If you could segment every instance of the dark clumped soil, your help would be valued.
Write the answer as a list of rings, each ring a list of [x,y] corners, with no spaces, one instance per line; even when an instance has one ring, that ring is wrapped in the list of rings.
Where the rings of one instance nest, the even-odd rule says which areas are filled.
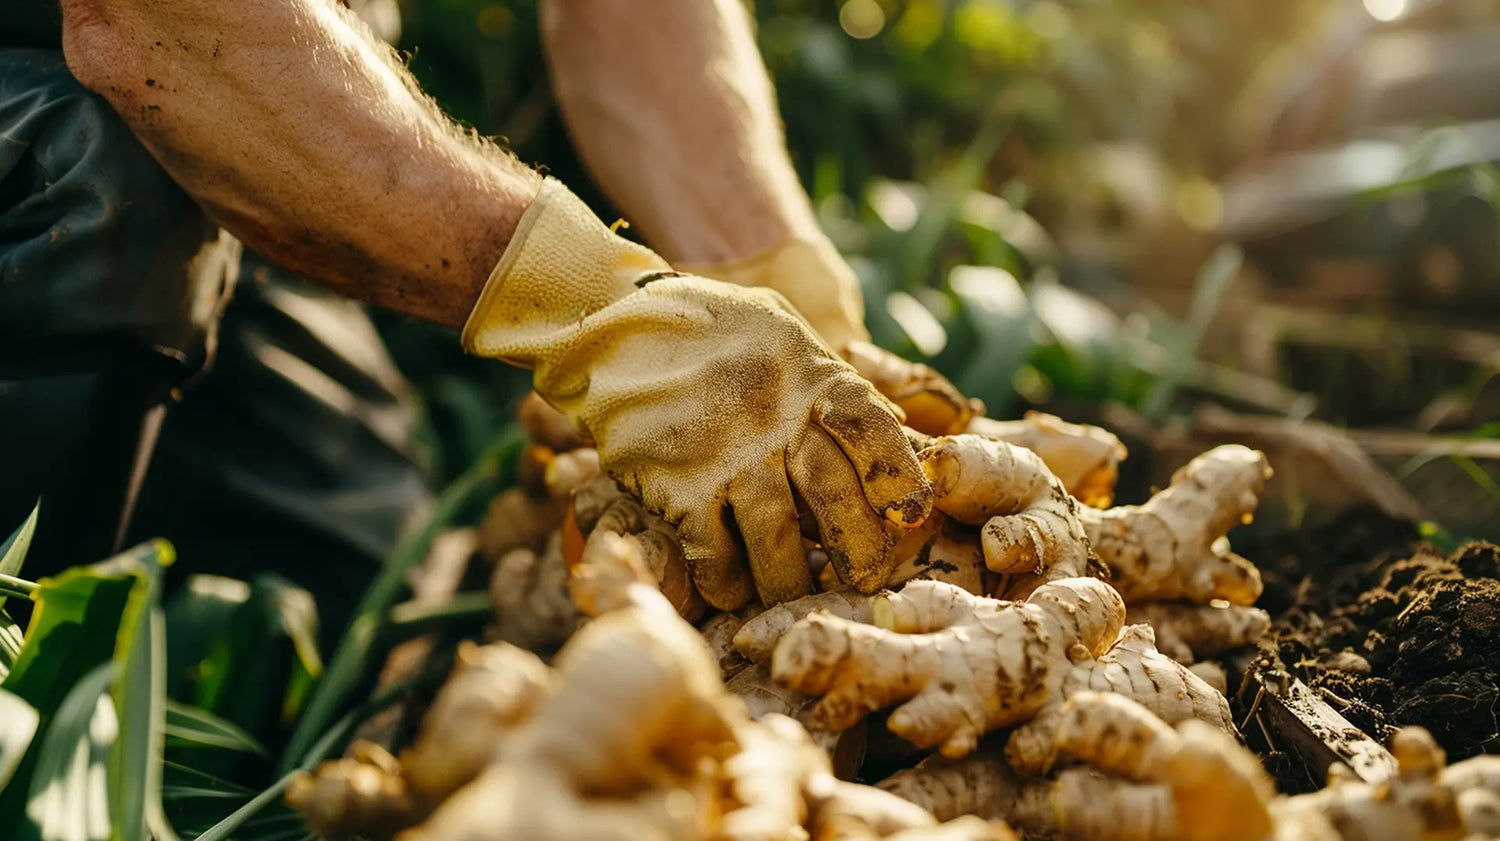
[[[1420,540],[1412,525],[1359,511],[1319,529],[1272,540],[1253,549],[1267,584],[1261,604],[1276,618],[1268,648],[1291,673],[1303,679],[1349,721],[1383,743],[1398,726],[1419,725],[1431,731],[1452,760],[1500,750],[1500,546],[1472,542],[1448,556]]]

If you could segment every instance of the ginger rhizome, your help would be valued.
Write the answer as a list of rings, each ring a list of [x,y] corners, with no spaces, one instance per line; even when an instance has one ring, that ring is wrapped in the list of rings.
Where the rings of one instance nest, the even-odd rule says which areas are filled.
[[[913,363],[869,343],[856,341],[848,344],[842,349],[842,356],[883,395],[902,409],[909,427],[928,435],[952,434],[964,431],[975,417],[983,414],[983,403],[964,396],[944,377],[925,364]]]
[[[638,543],[614,532],[595,530],[580,558],[569,567],[569,588],[579,612],[591,617],[560,650],[550,668],[532,655],[504,643],[464,648],[456,671],[436,700],[414,745],[397,760],[369,747],[350,760],[333,761],[294,782],[290,797],[320,833],[332,837],[364,835],[394,836],[400,841],[546,841],[550,839],[681,839],[685,841],[766,841],[770,839],[1010,839],[1008,829],[973,818],[942,825],[929,813],[891,794],[836,779],[826,754],[797,722],[773,713],[753,722],[742,703],[723,688],[716,655],[658,588]]]
[[[1233,526],[1250,521],[1271,470],[1262,452],[1236,445],[1223,445],[1201,455],[1175,473],[1170,486],[1139,506],[1121,506],[1102,510],[1085,506],[1079,512],[1090,543],[1111,572],[1111,581],[1128,604],[1153,600],[1182,600],[1201,604],[1217,598],[1238,605],[1254,604],[1262,589],[1259,573],[1252,564],[1230,551],[1225,534]]]
[[[1056,729],[1054,763],[1067,766],[1042,790],[1050,806],[1051,833],[1063,838],[1096,841],[1226,841],[1233,839],[1411,839],[1495,837],[1500,825],[1500,757],[1481,756],[1446,767],[1443,754],[1426,731],[1412,727],[1397,732],[1390,745],[1398,766],[1391,778],[1370,784],[1331,769],[1328,787],[1306,795],[1277,796],[1258,759],[1225,734],[1191,719],[1172,728],[1128,698],[1108,693],[1079,693],[1067,702]],[[921,805],[931,791],[905,779],[889,787]]]
[[[957,522],[981,527],[981,544],[986,567],[997,573],[1040,573],[1052,577],[1073,577],[1087,574],[1093,554],[1079,518],[1079,506],[1034,451],[977,435],[959,435],[936,438],[917,455],[934,491],[934,508]]]
[[[1012,444],[1035,452],[1069,492],[1083,504],[1102,508],[1112,504],[1119,463],[1127,456],[1126,447],[1114,434],[1095,426],[1069,423],[1055,416],[1033,411],[1014,421],[1000,421],[981,417],[973,418],[968,427],[968,432]]]
[[[891,731],[919,747],[937,747],[944,756],[959,757],[971,752],[984,734],[999,728],[1024,724],[1011,734],[1007,751],[1016,770],[1035,768],[1061,705],[1072,692],[1101,687],[1129,694],[1169,721],[1198,718],[1227,730],[1231,726],[1226,699],[1185,668],[1155,651],[1149,628],[1133,626],[1121,635],[1124,607],[1117,592],[1098,579],[1076,578],[1042,584],[1025,602],[982,598],[942,582],[912,581],[899,593],[880,594],[871,601],[872,625],[820,613],[809,614],[783,635],[771,658],[774,679],[800,691],[821,696],[814,719],[830,730],[844,729],[873,711],[895,705],[887,723]]]
[[[821,592],[785,603],[713,614],[694,590],[675,530],[599,471],[597,454],[541,402],[523,403],[523,424],[533,440],[522,454],[519,486],[498,497],[486,519],[481,556],[492,563],[496,644],[465,647],[411,747],[395,758],[370,745],[294,785],[295,801],[320,833],[378,838],[405,831],[400,841],[576,838],[727,839],[1010,838],[1001,818],[1033,834],[1141,838],[1179,829],[1183,820],[1157,754],[1181,739],[1171,725],[1196,720],[1217,733],[1232,732],[1222,689],[1225,672],[1204,659],[1254,641],[1266,628],[1266,614],[1250,607],[1260,588],[1254,568],[1228,551],[1225,533],[1252,513],[1269,471],[1259,452],[1219,447],[1180,470],[1169,487],[1143,505],[1100,510],[1111,498],[1123,446],[1110,434],[1038,414],[1010,424],[962,417],[964,408],[909,366],[887,392],[932,409],[926,428],[955,434],[909,436],[936,494],[932,516],[893,534],[891,592],[861,595],[824,567]],[[875,789],[850,783],[864,760],[867,714],[888,709],[884,754],[910,766]],[[1112,823],[1096,801],[1128,810],[1133,817]],[[812,570],[821,550],[805,530]],[[1094,700],[1099,690],[1133,707]]]
[[[1197,605],[1178,602],[1146,602],[1128,604],[1126,621],[1132,624],[1148,624],[1154,629],[1158,651],[1185,665],[1192,665],[1235,649],[1254,645],[1270,627],[1270,616],[1263,610],[1242,605],[1214,604]]]

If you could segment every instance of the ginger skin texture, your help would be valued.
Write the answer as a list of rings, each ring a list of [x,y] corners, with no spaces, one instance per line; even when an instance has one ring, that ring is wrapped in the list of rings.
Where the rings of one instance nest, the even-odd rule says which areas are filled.
[[[559,651],[552,666],[506,644],[464,649],[458,669],[435,703],[414,746],[398,762],[378,750],[329,764],[294,782],[292,798],[318,830],[329,835],[360,833],[416,841],[806,841],[813,839],[905,839],[909,841],[1010,841],[1008,828],[973,818],[941,824],[926,811],[889,793],[835,779],[829,757],[797,721],[774,713],[752,722],[745,706],[721,683],[719,657],[657,587],[638,543],[612,531],[597,528],[569,573],[569,590],[579,613],[592,617]]]
[[[1014,445],[974,435],[937,437],[917,455],[934,492],[933,508],[961,523],[981,527],[981,542],[987,568],[1000,573],[1038,573],[1057,578],[1087,575],[1093,554],[1079,518],[1079,506],[1036,453]]]
[[[1174,602],[1147,602],[1128,605],[1126,622],[1148,624],[1154,629],[1158,650],[1181,663],[1188,665],[1217,656],[1233,649],[1255,644],[1270,627],[1270,616],[1262,609],[1240,605],[1197,605]]]
[[[907,426],[927,435],[944,435],[963,432],[975,417],[983,414],[983,403],[963,396],[952,383],[927,365],[910,362],[867,342],[855,341],[847,344],[840,354],[865,379],[903,411]]]
[[[872,625],[816,613],[806,616],[781,638],[772,657],[772,674],[779,683],[823,698],[814,711],[815,720],[828,730],[844,729],[875,710],[897,704],[887,723],[892,732],[921,748],[936,747],[946,757],[960,758],[973,750],[982,736],[997,728],[1020,725],[1010,736],[1006,753],[1014,769],[1026,773],[1044,764],[1059,709],[1070,694],[1092,688],[1107,688],[1133,696],[1170,722],[1196,717],[1226,731],[1231,727],[1227,701],[1195,675],[1155,650],[1150,628],[1134,625],[1121,635],[1125,607],[1114,589],[1097,579],[1077,578],[1042,584],[1024,603],[987,599],[939,582],[914,581],[899,593],[880,594],[871,602]]]
[[[1127,448],[1114,434],[1100,427],[1069,423],[1053,415],[1031,411],[1018,420],[1005,422],[977,416],[969,424],[967,432],[1026,448],[1038,454],[1051,472],[1061,480],[1068,492],[1085,505],[1104,508],[1112,504],[1119,463],[1127,456]]]
[[[1273,839],[1277,841],[1363,841],[1407,839],[1488,838],[1500,831],[1500,757],[1480,756],[1447,767],[1441,750],[1425,730],[1407,727],[1394,735],[1391,746],[1398,768],[1390,779],[1371,785],[1331,769],[1328,787],[1305,795],[1278,796],[1258,759],[1227,735],[1192,719],[1171,727],[1138,703],[1115,693],[1085,692],[1073,696],[1062,710],[1056,730],[1054,763],[1084,763],[1061,771],[1047,789],[1054,832],[1059,838],[1095,841],[1236,841],[1240,839]],[[922,805],[922,790],[906,781],[892,787]]]
[[[1153,600],[1181,600],[1202,605],[1219,598],[1237,605],[1252,605],[1259,597],[1263,586],[1257,568],[1230,550],[1224,535],[1232,526],[1249,522],[1272,470],[1261,452],[1237,445],[1224,445],[1198,456],[1174,475],[1170,486],[1139,506],[1123,506],[1102,510],[1084,506],[1078,510],[1090,544],[1110,570],[1111,580],[1128,604]]]

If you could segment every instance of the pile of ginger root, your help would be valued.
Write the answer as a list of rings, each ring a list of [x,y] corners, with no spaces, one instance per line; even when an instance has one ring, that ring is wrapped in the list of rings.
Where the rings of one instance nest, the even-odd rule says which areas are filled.
[[[534,394],[518,410],[528,438],[516,485],[495,499],[478,533],[476,561],[488,568],[496,614],[486,645],[464,644],[453,674],[427,711],[417,740],[398,757],[368,743],[296,782],[287,796],[320,835],[408,841],[485,841],[516,838],[659,839],[1010,838],[1146,839],[1384,837],[1331,835],[1300,816],[1339,806],[1294,806],[1275,796],[1253,756],[1238,745],[1216,656],[1255,643],[1270,621],[1254,604],[1262,588],[1256,567],[1230,551],[1225,533],[1250,519],[1271,471],[1262,453],[1241,446],[1220,446],[1193,459],[1144,505],[1110,506],[1123,445],[1107,431],[1035,413],[1010,423],[941,410],[921,383],[882,382],[876,370],[865,374],[900,405],[914,394],[923,426],[908,435],[934,490],[933,514],[893,537],[895,563],[883,590],[862,593],[840,582],[811,535],[806,546],[819,591],[791,602],[715,613],[698,597],[674,530],[601,472],[597,452]],[[1194,775],[1174,776],[1202,742],[1224,769],[1225,788],[1205,794]],[[1216,797],[1265,820],[1199,819]],[[1473,773],[1473,791],[1494,791],[1494,772]]]
[[[743,702],[724,688],[711,649],[661,592],[637,545],[612,532],[597,532],[567,575],[573,604],[589,620],[562,646],[551,663],[510,643],[466,644],[458,654],[458,665],[429,708],[414,744],[398,757],[371,743],[356,743],[350,755],[293,780],[286,797],[321,837],[411,841],[655,841],[812,839],[862,841],[1005,841],[1016,838],[1006,825],[969,816],[940,823],[926,810],[896,795],[835,777],[828,756],[794,720],[774,714],[752,719]]]

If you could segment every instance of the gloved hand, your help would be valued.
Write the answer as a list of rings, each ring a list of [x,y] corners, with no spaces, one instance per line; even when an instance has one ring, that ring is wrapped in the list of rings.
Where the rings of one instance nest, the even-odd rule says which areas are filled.
[[[825,238],[815,241],[789,240],[758,256],[744,260],[718,264],[682,265],[684,271],[742,286],[770,288],[782,294],[813,327],[827,344],[905,412],[907,425],[930,436],[964,432],[973,416],[983,415],[983,404],[964,397],[947,379],[926,365],[909,361],[872,344],[863,323],[864,305],[858,279],[846,261]]]
[[[465,326],[463,341],[469,351],[534,369],[536,390],[597,442],[603,469],[676,527],[695,583],[703,598],[718,609],[737,609],[758,593],[766,604],[798,597],[811,589],[798,522],[798,497],[817,520],[824,548],[843,579],[866,592],[880,588],[891,570],[892,530],[917,524],[929,514],[931,490],[900,428],[898,411],[845,363],[835,358],[779,295],[677,274],[653,252],[615,236],[559,182],[548,180],[524,216]]]

